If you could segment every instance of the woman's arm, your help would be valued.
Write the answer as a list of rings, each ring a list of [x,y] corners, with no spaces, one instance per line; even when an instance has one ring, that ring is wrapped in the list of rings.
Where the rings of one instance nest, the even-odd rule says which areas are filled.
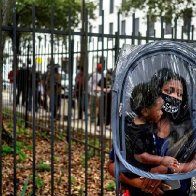
[[[186,173],[196,169],[196,159],[195,157],[192,161],[185,163],[180,163],[179,168],[175,169],[176,170],[172,172],[181,173]]]
[[[143,188],[143,186],[141,178],[137,177],[139,178],[129,178],[125,176],[125,175],[121,173],[120,176],[120,181],[128,185],[133,186],[137,188]],[[114,162],[110,160],[109,160],[107,164],[107,169],[110,174],[114,177],[115,177],[114,172]]]
[[[153,155],[146,152],[145,152],[141,154],[136,154],[135,153],[134,158],[141,163],[146,164],[160,165],[162,165],[169,168],[174,168],[179,167],[179,165],[178,161],[174,158],[170,156],[163,156]]]
[[[163,183],[162,184],[160,180],[156,180],[148,179],[143,177],[131,178],[126,177],[125,175],[121,173],[120,176],[120,181],[130,186],[138,188],[147,193],[152,193],[152,195],[162,195],[165,193],[162,191],[164,187],[164,189],[168,189],[169,191],[170,187],[169,186]],[[114,177],[115,177],[114,172],[114,162],[111,160],[109,160],[107,164],[107,169],[110,174]]]

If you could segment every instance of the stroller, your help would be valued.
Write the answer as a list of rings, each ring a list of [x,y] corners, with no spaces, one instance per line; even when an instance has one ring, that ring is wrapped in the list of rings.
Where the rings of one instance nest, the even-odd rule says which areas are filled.
[[[174,119],[174,126],[170,132],[170,136],[164,143],[159,153],[160,156],[171,156],[176,158],[180,162],[185,162],[190,161],[196,151],[196,142],[195,138],[196,130],[196,57],[196,51],[190,46],[184,43],[168,41],[158,41],[138,46],[124,45],[121,50],[113,77],[112,98],[112,123],[113,143],[115,158],[115,170],[117,193],[118,195],[119,187],[119,174],[122,172],[129,172],[152,179],[171,181],[186,179],[196,176],[196,170],[185,173],[172,173],[166,174],[156,173],[152,173],[144,169],[138,164],[135,162],[130,162],[127,158],[129,154],[126,141],[126,118],[133,119],[136,115],[131,103],[133,89],[140,83],[149,83],[153,78],[158,77],[157,74],[163,69],[168,69],[180,77],[186,85],[186,103],[181,104],[180,109],[183,115],[178,113],[172,116]],[[187,121],[181,126],[177,126],[183,121]],[[153,130],[150,131],[154,134]],[[169,111],[172,108],[168,108]],[[188,120],[186,118],[188,114]]]

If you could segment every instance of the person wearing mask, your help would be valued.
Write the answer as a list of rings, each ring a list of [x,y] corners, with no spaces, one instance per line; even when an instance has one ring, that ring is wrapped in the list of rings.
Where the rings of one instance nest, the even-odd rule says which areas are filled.
[[[160,120],[157,124],[156,131],[156,142],[157,152],[161,155],[167,155],[170,151],[170,146],[174,145],[170,141],[176,142],[181,139],[184,135],[188,134],[192,130],[192,126],[191,119],[188,104],[188,99],[186,83],[184,79],[177,74],[173,73],[171,69],[166,68],[162,68],[153,76],[151,81],[157,85],[157,89],[160,88],[162,93],[162,97],[165,102],[163,108],[163,114]],[[143,196],[150,195],[163,195],[168,196],[172,195],[184,196],[188,196],[190,192],[191,179],[180,180],[180,184],[181,184],[180,188],[173,190],[169,190],[165,191],[165,185],[162,181],[143,178],[142,179],[135,174],[129,175],[129,178],[122,173],[120,176],[121,181],[127,185],[126,188],[128,188],[131,196],[139,195]],[[178,153],[175,158],[179,161],[180,164],[178,168],[174,168],[176,169],[171,172],[180,173],[184,173],[189,172],[196,169],[195,150],[195,146],[193,146],[192,152],[188,154],[186,159],[181,159]],[[107,164],[109,173],[114,176],[114,154],[112,150],[110,154],[110,159]],[[143,181],[147,181],[148,185],[146,187]],[[186,149],[184,149],[183,153],[187,153]],[[194,137],[189,139],[194,141]],[[172,153],[168,154],[172,157]],[[166,173],[170,171],[166,171]]]

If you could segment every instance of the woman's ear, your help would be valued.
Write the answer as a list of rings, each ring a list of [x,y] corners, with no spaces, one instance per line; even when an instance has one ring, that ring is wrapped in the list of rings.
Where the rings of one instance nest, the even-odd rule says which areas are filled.
[[[141,114],[145,117],[147,117],[149,114],[149,110],[147,108],[143,108],[145,109],[142,109]]]

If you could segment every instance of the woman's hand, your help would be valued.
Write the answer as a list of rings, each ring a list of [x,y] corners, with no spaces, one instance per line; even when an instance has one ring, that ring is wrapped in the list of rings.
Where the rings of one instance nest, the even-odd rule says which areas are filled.
[[[175,168],[179,168],[180,163],[174,158],[170,156],[164,156],[161,161],[160,164],[161,165],[163,165],[171,169]]]
[[[159,180],[155,180],[142,177],[139,178],[142,180],[143,188],[141,190],[147,193],[150,193],[155,196],[162,195],[164,194],[164,191],[162,190],[169,190],[172,188],[168,185],[163,183]]]
[[[175,172],[173,171],[171,172],[175,173],[184,173],[191,172],[191,171],[196,169],[196,160],[195,157],[192,161],[184,163],[180,163],[179,167],[175,169]]]

